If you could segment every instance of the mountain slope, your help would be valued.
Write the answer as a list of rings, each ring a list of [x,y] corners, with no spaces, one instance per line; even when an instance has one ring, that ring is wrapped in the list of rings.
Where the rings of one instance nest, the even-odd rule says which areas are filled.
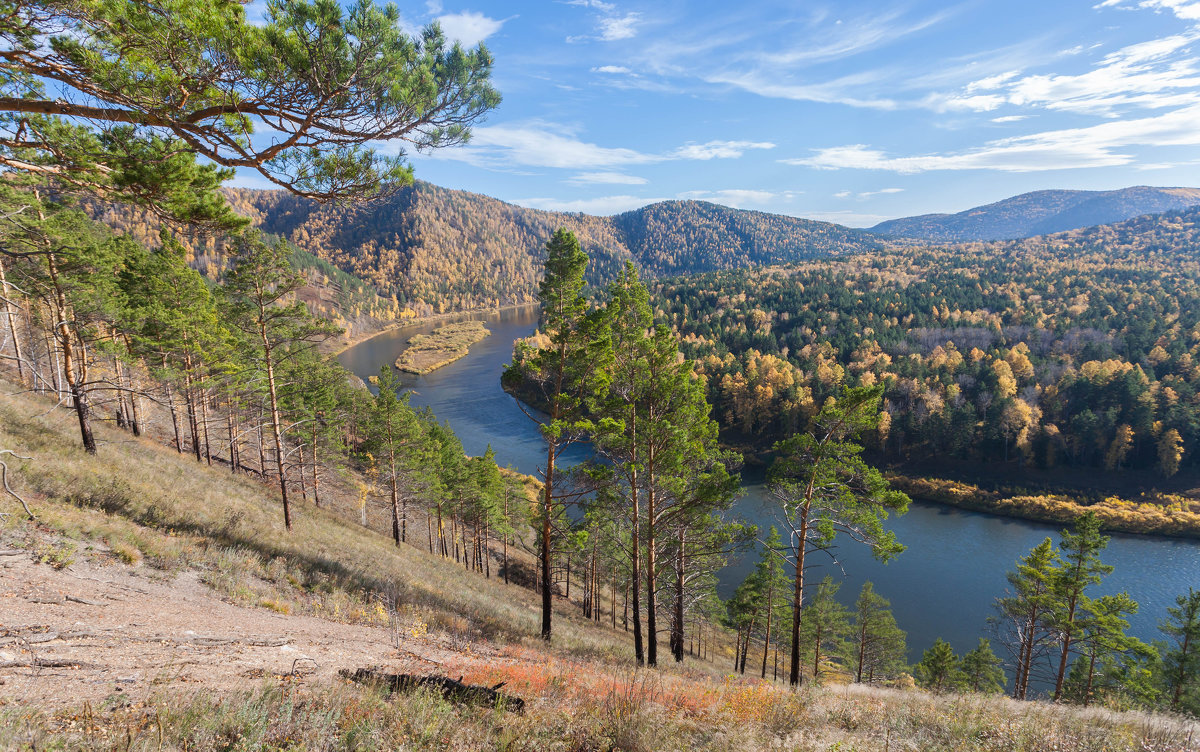
[[[238,210],[253,217],[262,230],[286,237],[300,247],[370,282],[404,302],[447,309],[527,302],[535,298],[545,240],[560,226],[574,231],[591,258],[590,275],[593,283],[611,278],[626,260],[635,261],[649,275],[679,274],[794,261],[821,255],[880,248],[880,240],[867,232],[811,220],[734,209],[696,201],[669,201],[608,218],[528,209],[477,194],[446,189],[420,182],[388,200],[358,206],[319,205],[278,191],[230,190],[230,199]]]
[[[890,236],[914,238],[941,242],[1014,239],[1065,231],[1097,225],[1116,223],[1142,215],[1182,209],[1200,204],[1200,188],[1164,188],[1138,186],[1110,191],[1043,190],[1024,194],[954,214],[929,214],[886,221],[871,228],[872,232]]]

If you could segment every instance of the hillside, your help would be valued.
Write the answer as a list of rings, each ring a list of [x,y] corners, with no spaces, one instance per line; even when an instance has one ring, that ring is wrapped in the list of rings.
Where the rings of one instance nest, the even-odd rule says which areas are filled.
[[[253,478],[198,464],[145,438],[134,440],[108,426],[97,430],[103,446],[96,458],[80,454],[67,426],[44,398],[11,394],[13,385],[0,381],[0,447],[21,446],[36,459],[13,463],[10,478],[40,519],[31,524],[14,513],[0,518],[0,567],[4,572],[0,652],[0,749],[120,750],[329,749],[800,749],[804,750],[1189,749],[1197,724],[1167,716],[1012,701],[996,696],[944,694],[857,685],[806,686],[798,693],[758,679],[723,675],[731,650],[678,667],[635,671],[626,655],[628,635],[578,617],[578,604],[563,600],[553,648],[536,639],[536,603],[530,590],[473,574],[412,546],[395,547],[385,535],[354,522],[353,497],[333,499],[329,510],[304,506],[294,533],[283,532],[271,491]],[[337,670],[377,664],[386,670],[449,675],[477,684],[499,684],[528,702],[524,714],[460,706],[421,691],[391,702],[385,693],[341,681]]]
[[[353,207],[318,204],[277,191],[229,190],[228,195],[237,210],[252,217],[264,231],[286,237],[300,247],[378,286],[384,295],[396,294],[400,300],[443,310],[530,302],[536,293],[544,242],[559,226],[574,230],[591,259],[589,272],[593,283],[611,278],[624,262],[632,259],[649,275],[681,274],[789,262],[826,255],[881,248],[879,240],[868,233],[823,222],[735,209],[697,201],[668,201],[608,218],[528,209],[481,195],[419,183],[385,201]]]
[[[803,426],[818,406],[845,386],[883,384],[888,427],[869,443],[889,462],[922,464],[922,473],[955,459],[972,464],[976,475],[1003,475],[1022,462],[1021,487],[1069,488],[1097,503],[1109,495],[1131,498],[1143,493],[1155,504],[1123,519],[1118,509],[1106,523],[1119,530],[1199,535],[1200,508],[1193,491],[1200,452],[1196,395],[1200,394],[1199,347],[1192,332],[1200,323],[1200,271],[1194,250],[1200,245],[1200,207],[1029,239],[903,249],[754,270],[712,273],[657,281],[655,303],[682,338],[686,355],[697,360],[726,439],[761,451]]]
[[[1165,188],[1139,186],[1109,191],[1045,190],[1027,193],[954,214],[929,214],[886,221],[871,228],[872,232],[884,235],[942,242],[1017,239],[1099,225],[1119,222],[1143,215],[1182,209],[1200,204],[1200,188]]]

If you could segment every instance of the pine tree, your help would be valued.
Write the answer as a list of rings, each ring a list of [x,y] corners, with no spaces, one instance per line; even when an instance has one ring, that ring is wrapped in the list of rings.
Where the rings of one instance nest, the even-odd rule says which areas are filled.
[[[959,667],[961,685],[967,690],[978,693],[1003,693],[1007,678],[1002,668],[1002,661],[992,650],[989,639],[980,638],[978,646],[962,657]]]
[[[1169,619],[1160,623],[1159,629],[1175,643],[1163,652],[1163,679],[1170,699],[1169,705],[1172,710],[1180,710],[1200,715],[1200,591],[1189,588],[1187,594],[1177,596],[1175,606],[1168,608]]]
[[[294,300],[294,294],[305,281],[290,270],[287,247],[282,242],[268,243],[252,236],[242,240],[240,251],[227,275],[222,289],[228,302],[230,318],[241,330],[250,349],[249,368],[262,375],[267,391],[267,417],[274,451],[273,455],[280,488],[286,530],[292,530],[292,519],[288,491],[284,418],[281,408],[280,390],[283,385],[276,375],[281,361],[296,358],[339,331],[331,325],[313,318],[302,303]]]
[[[894,676],[905,669],[906,633],[898,627],[890,608],[890,602],[875,592],[870,581],[864,583],[855,606],[852,643],[852,665],[855,675],[855,682],[871,682],[879,678]]]
[[[1061,643],[1053,700],[1060,699],[1073,644],[1079,630],[1080,622],[1088,619],[1092,601],[1085,593],[1088,587],[1099,583],[1103,576],[1112,572],[1114,567],[1100,563],[1099,554],[1107,545],[1109,538],[1100,533],[1100,521],[1091,510],[1077,518],[1073,531],[1063,531],[1059,549],[1060,564],[1054,573],[1051,585],[1055,606],[1053,620]]]
[[[1025,699],[1028,693],[1031,675],[1035,663],[1049,651],[1056,635],[1051,625],[1055,604],[1053,589],[1059,559],[1051,539],[1047,538],[1018,561],[1016,570],[1008,573],[1007,578],[1011,589],[1010,594],[996,600],[1000,615],[997,625],[1005,644],[1013,651],[1014,699]]]
[[[396,546],[407,541],[407,508],[401,506],[407,497],[401,492],[405,474],[412,471],[409,465],[411,455],[416,453],[416,445],[424,439],[421,423],[408,404],[408,392],[401,394],[401,384],[394,368],[388,363],[381,367],[377,385],[378,389],[368,428],[369,446],[389,490],[393,540]]]
[[[922,659],[915,667],[915,678],[919,686],[937,693],[949,691],[954,688],[959,670],[960,661],[955,654],[951,645],[938,637],[933,646],[924,651]]]
[[[1090,705],[1098,694],[1108,695],[1121,693],[1126,689],[1118,685],[1125,683],[1120,677],[1133,678],[1137,672],[1134,666],[1144,657],[1149,657],[1152,650],[1138,639],[1126,634],[1129,624],[1126,617],[1137,612],[1139,605],[1125,593],[1100,597],[1089,603],[1087,616],[1080,621],[1076,642],[1081,656],[1072,664],[1063,688],[1063,697],[1086,706]]]
[[[835,598],[841,586],[830,577],[826,576],[818,585],[813,597],[804,609],[800,628],[797,633],[797,649],[793,649],[793,655],[804,655],[811,669],[814,681],[820,681],[827,663],[846,654],[850,646],[849,639],[851,635],[850,612]]]
[[[904,514],[909,502],[907,495],[891,489],[879,471],[866,464],[861,457],[862,448],[852,440],[862,433],[877,428],[882,387],[846,389],[840,399],[830,401],[815,418],[813,430],[778,443],[775,448],[778,455],[769,472],[769,491],[778,501],[791,528],[792,551],[790,557],[794,568],[792,622],[792,664],[789,678],[792,685],[800,682],[799,633],[804,606],[805,564],[808,553],[813,550],[829,551],[840,533],[869,546],[875,558],[886,561],[905,549],[883,525],[889,513]]]
[[[564,496],[556,493],[556,474],[558,458],[565,449],[584,438],[592,428],[584,410],[588,399],[598,387],[594,380],[604,378],[607,340],[602,318],[588,315],[588,305],[584,295],[584,272],[589,261],[573,233],[561,228],[546,244],[547,255],[544,277],[539,286],[539,300],[542,306],[542,331],[549,339],[549,347],[535,348],[520,343],[515,351],[513,363],[504,370],[503,382],[517,391],[531,391],[539,407],[545,408],[545,419],[526,409],[526,414],[538,424],[547,449],[546,463],[543,471],[543,499],[541,507],[540,554],[542,593],[542,639],[549,641],[552,635],[552,604],[551,565],[553,526],[560,515]]]

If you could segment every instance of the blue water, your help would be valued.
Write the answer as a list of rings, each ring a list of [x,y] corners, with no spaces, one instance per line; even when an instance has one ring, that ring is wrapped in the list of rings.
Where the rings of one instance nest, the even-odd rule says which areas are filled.
[[[995,598],[1005,593],[1005,574],[1018,559],[1048,535],[1057,539],[1060,526],[1022,521],[924,503],[914,503],[907,515],[888,521],[908,550],[886,565],[873,560],[863,547],[847,542],[837,553],[841,564],[827,563],[814,573],[818,580],[828,572],[843,581],[840,600],[851,605],[864,581],[873,581],[876,591],[890,599],[899,625],[907,631],[912,661],[939,636],[948,641],[961,653],[974,647],[979,637],[986,636]],[[493,335],[477,344],[465,358],[427,375],[407,378],[413,406],[428,406],[458,434],[468,454],[481,455],[490,443],[499,463],[529,474],[537,474],[545,462],[545,450],[535,425],[499,384],[500,372],[511,359],[512,342],[533,332],[538,321],[535,309],[527,308],[461,317],[483,319]],[[1200,542],[1115,534],[1102,559],[1116,568],[1095,593],[1128,592],[1142,607],[1131,620],[1131,632],[1146,641],[1162,637],[1156,627],[1177,595],[1192,587],[1200,589]],[[434,329],[434,323],[393,330],[349,349],[340,356],[342,364],[362,378],[378,374],[381,364],[393,362],[411,336]],[[765,528],[777,519],[760,485],[749,484],[734,513]],[[753,556],[741,556],[720,573],[720,591],[727,597],[753,565]],[[586,458],[589,450],[583,445],[573,448],[564,459],[568,463]]]

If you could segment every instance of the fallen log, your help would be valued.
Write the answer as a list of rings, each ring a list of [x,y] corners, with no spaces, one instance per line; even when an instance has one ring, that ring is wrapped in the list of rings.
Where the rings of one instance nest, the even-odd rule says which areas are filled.
[[[498,691],[504,684],[503,682],[492,687],[464,684],[461,679],[456,680],[440,676],[427,676],[385,673],[374,669],[361,668],[356,670],[343,669],[339,671],[340,675],[352,681],[369,685],[385,687],[390,691],[410,691],[417,688],[427,688],[440,693],[446,700],[469,705],[501,707],[508,710],[519,713],[523,712],[525,701],[521,698]]]

